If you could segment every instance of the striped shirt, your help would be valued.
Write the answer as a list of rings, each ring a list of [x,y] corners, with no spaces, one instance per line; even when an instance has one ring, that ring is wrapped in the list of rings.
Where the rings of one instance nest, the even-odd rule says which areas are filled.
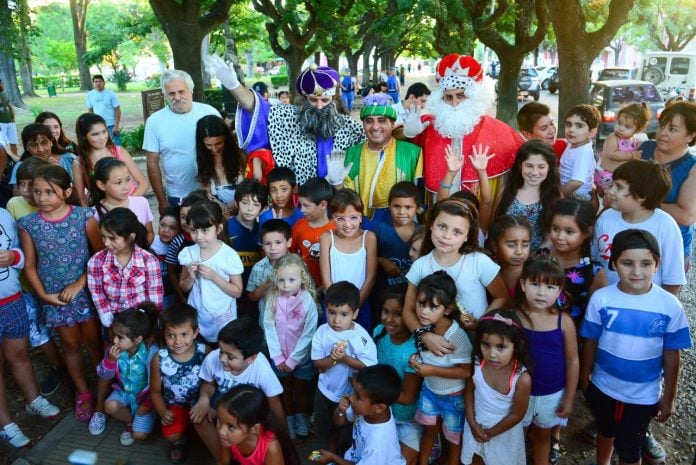
[[[663,369],[663,351],[686,349],[692,347],[688,323],[682,305],[676,297],[654,284],[648,293],[640,295],[627,294],[618,289],[617,283],[596,291],[591,297],[580,333],[582,337],[598,341],[592,375],[592,383],[610,397],[626,403],[652,405],[658,403],[661,393],[661,384]]]

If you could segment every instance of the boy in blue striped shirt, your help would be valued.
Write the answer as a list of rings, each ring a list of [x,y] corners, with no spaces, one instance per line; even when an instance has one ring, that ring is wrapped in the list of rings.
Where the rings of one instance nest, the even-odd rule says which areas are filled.
[[[676,297],[653,283],[652,279],[660,262],[660,251],[656,238],[646,230],[628,229],[617,234],[614,238],[609,266],[619,274],[619,281],[595,292],[591,297],[580,333],[585,338],[580,382],[597,425],[597,465],[609,465],[612,453],[616,448],[620,464],[639,464],[641,460],[641,446],[650,421],[653,417],[660,422],[666,421],[673,411],[680,366],[680,350],[690,348],[692,344],[687,319],[681,304]],[[664,378],[664,389],[660,386]]]

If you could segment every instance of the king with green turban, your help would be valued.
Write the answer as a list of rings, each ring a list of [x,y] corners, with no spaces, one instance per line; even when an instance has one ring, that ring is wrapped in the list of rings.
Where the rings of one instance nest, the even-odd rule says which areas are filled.
[[[392,134],[397,116],[390,97],[385,94],[374,94],[365,97],[360,115],[367,138],[364,143],[351,146],[346,151],[344,165],[351,168],[343,182],[343,186],[355,190],[360,196],[365,206],[365,216],[371,221],[363,222],[363,226],[370,230],[372,225],[384,221],[390,221],[389,206],[388,202],[390,189],[398,182],[405,181],[416,183],[417,178],[422,177],[422,153],[419,147],[411,143],[395,139]]]

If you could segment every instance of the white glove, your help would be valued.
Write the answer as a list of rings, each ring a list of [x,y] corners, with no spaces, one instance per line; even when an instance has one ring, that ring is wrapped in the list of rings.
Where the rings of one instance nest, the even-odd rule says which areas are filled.
[[[412,105],[411,107],[405,111],[403,119],[404,123],[403,128],[403,133],[406,137],[411,138],[415,137],[421,133],[430,123],[423,123],[420,116],[421,112],[420,108],[416,105]]]
[[[216,55],[211,55],[204,58],[204,62],[206,70],[209,74],[215,75],[219,79],[223,86],[229,90],[233,90],[240,86],[239,80],[232,64],[228,66],[222,59],[222,58]]]
[[[326,155],[327,171],[326,180],[333,186],[342,185],[352,167],[353,163],[351,162],[348,166],[344,166],[345,162],[345,154],[343,151],[334,149],[331,153]]]

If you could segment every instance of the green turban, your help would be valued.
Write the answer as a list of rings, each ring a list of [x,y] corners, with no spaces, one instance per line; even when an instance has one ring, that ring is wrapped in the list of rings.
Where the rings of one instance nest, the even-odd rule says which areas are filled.
[[[364,105],[361,111],[360,116],[361,120],[363,120],[369,116],[383,116],[395,121],[397,120],[397,114],[395,110],[392,106],[393,101],[390,96],[383,94],[374,94],[365,97],[363,101]]]

